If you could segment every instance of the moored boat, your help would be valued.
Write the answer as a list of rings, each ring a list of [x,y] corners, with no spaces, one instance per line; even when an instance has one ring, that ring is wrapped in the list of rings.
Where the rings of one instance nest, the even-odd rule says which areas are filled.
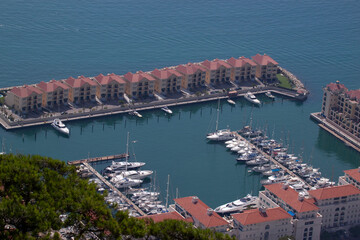
[[[52,128],[53,127],[60,132],[64,134],[69,135],[70,131],[69,130],[65,125],[60,119],[54,119],[52,123],[51,124]]]
[[[163,107],[160,109],[169,114],[170,114],[174,113],[171,111],[173,110],[171,110],[166,106],[164,107]]]
[[[232,99],[227,99],[227,102],[232,105],[236,105],[235,101],[231,100]]]
[[[272,93],[269,91],[265,93],[266,96],[274,100],[275,98],[274,94],[273,96]]]
[[[224,204],[214,209],[216,210],[213,210],[217,213],[224,214],[236,212],[244,210],[247,206],[253,205],[257,205],[258,203],[258,197],[248,194],[243,198],[239,199],[229,203]]]
[[[254,104],[260,105],[261,103],[255,96],[255,95],[250,92],[249,92],[247,93],[246,93],[244,97],[245,97],[245,99]]]

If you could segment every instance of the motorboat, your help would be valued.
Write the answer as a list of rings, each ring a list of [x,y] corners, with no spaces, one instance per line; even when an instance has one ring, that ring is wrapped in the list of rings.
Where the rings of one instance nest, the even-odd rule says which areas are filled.
[[[245,99],[254,104],[260,105],[261,103],[255,96],[255,95],[250,92],[249,92],[247,93],[246,93],[244,97],[245,97]]]
[[[273,99],[274,101],[275,97],[274,95],[271,95],[273,94],[269,91],[264,94],[271,99]]]
[[[247,206],[253,205],[257,205],[258,203],[258,197],[257,197],[249,194],[242,198],[229,203],[227,203],[216,208],[215,209],[214,211],[217,213],[222,214],[226,214],[240,211],[244,210]]]
[[[271,169],[270,165],[265,164],[260,166],[254,166],[256,167],[252,168],[252,171],[260,173],[267,171],[269,171]]]
[[[169,114],[170,114],[174,113],[171,111],[173,110],[171,110],[166,106],[164,107],[163,107],[160,109]]]
[[[233,100],[229,99],[227,99],[227,102],[232,105],[236,105],[236,104]]]
[[[118,176],[120,176],[124,178],[137,179],[143,179],[149,176],[154,172],[150,170],[141,170],[137,171],[135,170],[131,170],[129,171],[125,171],[121,172]]]
[[[52,128],[53,127],[60,132],[64,134],[69,135],[70,131],[69,130],[65,125],[60,119],[54,119],[52,123],[51,124]]]
[[[125,188],[140,185],[143,181],[138,179],[122,178],[114,178],[110,180],[110,181],[114,183],[115,187],[120,188]]]
[[[133,116],[138,116],[136,117],[142,118],[143,116],[138,112],[134,110],[132,111],[130,111],[129,114]]]
[[[121,170],[132,169],[136,169],[141,167],[145,165],[145,163],[143,162],[118,162],[112,161],[112,165],[104,169],[109,172],[113,172]]]

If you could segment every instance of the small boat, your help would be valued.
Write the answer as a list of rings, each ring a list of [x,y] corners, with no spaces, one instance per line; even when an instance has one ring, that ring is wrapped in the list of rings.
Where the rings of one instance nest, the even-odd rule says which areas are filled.
[[[214,211],[217,213],[224,214],[241,211],[245,209],[247,206],[252,205],[257,205],[258,203],[258,197],[248,194],[248,195],[243,198],[239,199],[229,203],[227,203],[216,208],[215,209]]]
[[[245,97],[245,99],[254,104],[260,105],[261,103],[255,96],[255,95],[250,92],[249,92],[247,93],[246,93],[244,97]]]
[[[166,112],[166,113],[171,114],[173,113],[172,110],[171,110],[166,106],[164,107],[163,107],[160,109]]]
[[[274,94],[273,96],[272,93],[269,91],[265,93],[266,96],[274,100],[275,98]]]
[[[134,110],[134,111],[129,112],[130,115],[136,116],[140,118],[144,117],[138,112]]]
[[[70,134],[68,133],[70,133],[68,128],[65,125],[60,119],[54,119],[52,123],[51,124],[52,128],[53,127],[60,132],[65,134],[68,135]]]
[[[236,105],[236,104],[233,100],[229,99],[227,99],[227,102],[232,105]]]

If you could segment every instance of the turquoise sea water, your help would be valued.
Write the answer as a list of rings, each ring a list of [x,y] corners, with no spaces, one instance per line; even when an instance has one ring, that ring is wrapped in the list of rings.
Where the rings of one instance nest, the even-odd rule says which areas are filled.
[[[320,168],[324,176],[335,180],[342,174],[342,170],[357,167],[360,155],[320,128],[309,119],[309,113],[320,110],[323,86],[338,79],[349,88],[359,88],[360,66],[360,3],[356,1],[339,2],[335,1],[234,1],[116,1],[12,1],[0,1],[0,87],[28,84],[80,75],[91,76],[113,72],[124,75],[127,71],[146,70],[207,59],[236,57],[241,56],[251,57],[257,53],[266,53],[305,82],[311,94],[307,102],[299,103],[277,97],[276,102],[268,102],[265,96],[259,98],[266,102],[259,108],[254,108],[242,99],[238,99],[236,107],[229,106],[226,102],[222,103],[220,127],[240,128],[252,118],[253,125],[266,128],[269,134],[290,144],[294,152],[303,155],[305,160]],[[205,141],[205,134],[215,127],[216,102],[202,104],[174,108],[175,115],[169,117],[159,110],[145,112],[142,120],[120,115],[113,117],[67,123],[71,128],[71,138],[65,138],[58,135],[50,126],[11,131],[0,130],[0,137],[4,138],[7,151],[29,154],[39,153],[66,161],[95,156],[100,156],[125,152],[126,131],[131,133],[132,139],[138,141],[133,146],[138,160],[147,162],[147,168],[155,170],[160,188],[164,193],[168,174],[170,174],[172,197],[178,187],[180,196],[197,195],[212,208],[250,192],[256,193],[260,187],[258,175],[249,175],[244,165],[236,165],[235,157],[220,144],[210,144]]]

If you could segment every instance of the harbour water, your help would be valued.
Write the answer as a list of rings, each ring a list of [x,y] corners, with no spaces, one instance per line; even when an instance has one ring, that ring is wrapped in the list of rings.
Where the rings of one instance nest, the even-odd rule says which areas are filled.
[[[206,1],[189,2],[109,1],[72,1],[51,2],[39,0],[30,2],[20,1],[1,1],[0,30],[1,45],[0,72],[0,87],[28,84],[80,75],[90,76],[111,72],[124,75],[127,71],[146,70],[194,61],[241,56],[251,57],[257,53],[267,53],[302,80],[311,93],[307,101],[300,103],[277,97],[273,103],[264,96],[258,97],[265,103],[260,107],[254,107],[241,98],[236,100],[236,106],[232,107],[224,100],[221,105],[220,127],[240,128],[245,124],[266,128],[269,135],[288,144],[294,153],[302,154],[305,161],[320,169],[324,176],[336,181],[343,169],[356,168],[359,164],[359,154],[320,128],[309,119],[309,113],[321,110],[322,86],[340,79],[348,88],[359,88],[358,79],[360,75],[359,43],[360,39],[360,3],[356,1],[345,2],[340,5],[335,1],[316,3],[311,1],[295,2],[270,2]],[[45,155],[66,161],[125,152],[126,131],[136,143],[132,144],[137,160],[147,162],[146,169],[155,170],[160,189],[165,192],[168,173],[171,179],[170,193],[173,198],[178,187],[180,196],[196,195],[212,207],[228,202],[249,192],[256,194],[260,187],[259,176],[248,173],[245,166],[236,163],[235,157],[220,144],[209,144],[205,139],[206,134],[215,128],[217,102],[173,108],[174,116],[168,116],[160,110],[146,111],[143,119],[122,115],[68,123],[72,135],[68,138],[60,135],[49,126],[37,127],[12,131],[0,130],[7,152]]]

